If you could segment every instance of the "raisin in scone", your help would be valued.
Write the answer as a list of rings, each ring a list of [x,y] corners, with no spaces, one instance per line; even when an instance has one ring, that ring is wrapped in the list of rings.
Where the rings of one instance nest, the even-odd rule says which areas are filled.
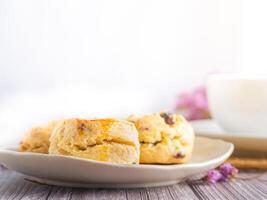
[[[61,122],[54,130],[50,138],[50,143],[49,154],[56,154],[74,156],[89,159],[108,162],[124,164],[135,164],[139,163],[140,150],[139,148],[138,133],[133,123],[124,120],[108,119],[91,120],[69,119]]]
[[[179,115],[171,114],[164,112],[146,115],[139,117],[131,116],[127,119],[134,123],[139,133],[140,149],[140,163],[151,163],[166,164],[185,163],[190,159],[193,147],[194,141],[194,134],[193,130],[191,126],[183,117]]]
[[[45,153],[47,154],[48,153],[49,143],[49,139],[52,132],[52,131],[58,122],[56,121],[52,121],[46,125],[35,127],[26,133],[23,139],[20,144],[19,149],[21,151],[26,152]]]

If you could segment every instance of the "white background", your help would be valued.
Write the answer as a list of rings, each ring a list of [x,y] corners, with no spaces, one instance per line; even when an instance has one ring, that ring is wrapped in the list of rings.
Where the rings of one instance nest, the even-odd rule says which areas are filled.
[[[0,0],[0,73],[1,87],[13,90],[24,89],[28,90],[53,87],[57,85],[73,84],[79,82],[98,87],[116,86],[125,85],[137,90],[164,92],[174,95],[180,88],[189,88],[202,82],[205,74],[215,71],[231,71],[239,65],[240,27],[240,1],[222,0],[191,0],[183,1],[169,0],[165,1],[155,0],[136,0],[132,1],[118,0],[94,0],[90,1],[76,0]]]
[[[256,71],[266,73],[267,28],[266,23],[267,15],[266,10],[267,2],[263,0],[168,0],[164,1],[156,0],[90,0],[0,0],[0,103],[0,125],[12,127],[12,123],[28,124],[53,117],[76,115],[87,112],[93,115],[109,115],[116,110],[116,114],[123,115],[129,112],[149,111],[167,108],[173,108],[176,95],[183,89],[190,89],[204,82],[206,74],[219,71],[229,72],[236,71]],[[12,129],[1,132],[17,132]]]

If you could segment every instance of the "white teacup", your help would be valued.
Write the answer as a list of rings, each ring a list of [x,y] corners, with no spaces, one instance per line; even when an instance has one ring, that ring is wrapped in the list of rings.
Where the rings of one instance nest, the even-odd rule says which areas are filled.
[[[221,127],[227,131],[233,133],[237,133],[247,135],[256,135],[267,136],[267,78],[251,77],[239,74],[213,74],[208,77],[207,83],[208,99],[212,115]]]

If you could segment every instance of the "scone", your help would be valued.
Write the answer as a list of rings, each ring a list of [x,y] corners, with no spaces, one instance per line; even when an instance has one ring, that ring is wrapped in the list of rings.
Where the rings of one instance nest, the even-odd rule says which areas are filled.
[[[140,149],[140,163],[149,163],[166,164],[185,163],[190,159],[193,147],[194,141],[194,133],[192,128],[190,124],[181,116],[164,112],[160,113],[156,113],[147,115],[140,117],[131,116],[127,119],[134,123],[139,133]]]
[[[140,150],[139,149],[138,133],[133,123],[127,121],[112,119],[86,120],[76,119],[70,119],[66,120],[63,120],[54,130],[50,138],[49,154],[56,154],[74,156],[89,159],[108,162],[126,164],[135,164],[139,163]]]
[[[25,152],[47,153],[46,154],[48,153],[49,143],[49,139],[53,129],[56,126],[57,122],[58,121],[53,121],[49,123],[49,124],[32,128],[31,130],[26,133],[23,139],[20,144],[19,150]]]

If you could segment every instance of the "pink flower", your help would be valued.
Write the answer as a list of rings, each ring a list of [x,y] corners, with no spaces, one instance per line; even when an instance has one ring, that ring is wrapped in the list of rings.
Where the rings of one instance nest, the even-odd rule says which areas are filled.
[[[222,164],[219,168],[219,169],[221,173],[224,177],[229,178],[233,177],[238,173],[238,169],[234,167],[234,166],[229,163],[226,163]]]
[[[229,163],[225,163],[221,165],[216,169],[213,169],[209,170],[207,174],[204,178],[204,180],[207,180],[208,182],[213,184],[222,181],[228,181],[234,178],[238,173],[238,169],[234,167],[234,166]]]
[[[196,108],[204,110],[208,110],[208,104],[207,100],[206,91],[205,87],[201,86],[203,87],[196,88],[193,92],[192,96],[193,96],[194,103]]]
[[[219,181],[223,178],[222,174],[217,170],[215,169],[211,169],[213,170],[209,170],[207,176],[206,175],[206,179],[209,183],[213,183],[213,184]]]
[[[192,96],[191,94],[187,92],[184,92],[180,94],[179,97],[178,101],[177,102],[176,107],[179,108],[184,109],[182,108],[187,108],[193,105],[193,101]]]
[[[183,92],[178,96],[178,100],[176,104],[176,108],[177,112],[182,114],[184,115],[186,119],[190,120],[205,119],[210,118],[210,114],[208,106],[208,103],[206,94],[206,90],[204,86],[200,86],[193,91],[191,92]]]

